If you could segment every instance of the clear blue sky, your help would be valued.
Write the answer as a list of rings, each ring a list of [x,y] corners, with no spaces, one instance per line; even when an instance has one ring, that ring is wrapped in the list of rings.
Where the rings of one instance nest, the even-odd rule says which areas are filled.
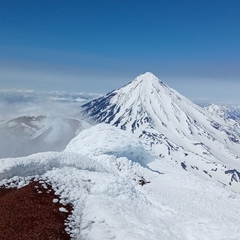
[[[198,98],[207,98],[231,100],[240,100],[240,0],[165,0],[153,1],[98,0],[92,1],[72,0],[0,0],[0,88],[15,88],[45,90],[61,90],[77,92],[106,92],[122,86],[140,74],[150,70],[166,83],[191,99]]]

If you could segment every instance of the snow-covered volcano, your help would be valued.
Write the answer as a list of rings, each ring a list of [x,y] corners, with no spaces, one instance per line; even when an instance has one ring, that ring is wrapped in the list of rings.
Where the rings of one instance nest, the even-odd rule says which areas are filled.
[[[84,113],[89,116],[97,122],[104,122],[115,126],[130,132],[147,141],[161,158],[172,160],[179,164],[186,170],[197,172],[201,175],[205,174],[210,177],[214,176],[218,181],[232,185],[232,181],[239,181],[239,173],[237,169],[240,169],[240,130],[238,125],[231,124],[218,116],[218,115],[201,108],[174,90],[170,88],[155,76],[148,72],[139,76],[127,85],[104,96],[83,105]]]

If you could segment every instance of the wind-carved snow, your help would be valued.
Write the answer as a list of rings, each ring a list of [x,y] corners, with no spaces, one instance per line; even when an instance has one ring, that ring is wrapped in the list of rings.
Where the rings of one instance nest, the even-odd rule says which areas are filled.
[[[87,130],[83,131],[69,143],[64,152],[71,152],[78,153],[91,156],[97,156],[105,154],[108,155],[112,155],[118,157],[125,157],[146,167],[149,162],[153,161],[154,157],[150,153],[151,151],[149,146],[138,138],[131,135],[127,132],[105,124],[99,124],[94,126]],[[95,136],[97,132],[99,136]]]
[[[138,137],[147,141],[154,151],[161,159],[165,158],[173,161],[180,166],[187,166],[183,169],[202,176],[208,177],[227,185],[236,191],[240,191],[239,181],[231,181],[231,176],[224,173],[228,170],[240,170],[240,127],[236,122],[223,119],[217,114],[201,108],[174,90],[170,88],[151,73],[149,72],[139,76],[127,85],[104,96],[83,105],[84,113],[93,119],[98,122],[104,122],[112,125],[132,133]]]
[[[200,178],[189,172],[184,171],[164,158],[160,161],[153,156],[144,142],[130,133],[105,124],[101,124],[82,131],[78,136],[69,143],[64,152],[49,152],[35,154],[27,157],[0,159],[0,185],[16,185],[20,187],[32,178],[39,179],[42,184],[50,183],[60,198],[60,202],[64,205],[68,203],[73,204],[73,213],[69,218],[65,229],[70,233],[71,239],[91,239],[98,240],[103,239],[156,240],[160,239],[171,240],[200,240],[204,239],[219,240],[232,239],[237,240],[240,236],[239,216],[240,212],[239,207],[240,199],[239,195],[209,180]],[[141,179],[146,179],[146,185],[139,184]],[[152,171],[155,167],[162,171]]]

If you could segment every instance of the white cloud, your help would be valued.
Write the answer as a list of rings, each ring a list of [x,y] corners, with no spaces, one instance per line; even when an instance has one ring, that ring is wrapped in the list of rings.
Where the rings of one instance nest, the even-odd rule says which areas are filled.
[[[0,121],[20,116],[32,116],[45,115],[55,117],[68,117],[81,118],[81,105],[83,102],[93,98],[99,96],[94,94],[71,94],[55,92],[50,93],[46,92],[28,91],[22,90],[12,91],[0,91]]]

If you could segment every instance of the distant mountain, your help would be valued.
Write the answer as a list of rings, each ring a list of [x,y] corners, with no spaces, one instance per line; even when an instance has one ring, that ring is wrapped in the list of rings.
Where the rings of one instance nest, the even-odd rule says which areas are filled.
[[[236,106],[228,105],[224,105],[210,104],[210,105],[205,107],[206,110],[211,113],[214,114],[218,115],[221,118],[233,125],[234,125],[238,124],[240,127],[240,109],[236,108]]]
[[[229,119],[230,117],[227,112],[227,107],[226,107],[222,105],[210,104],[209,106],[205,107],[206,110],[213,114],[215,114],[219,116],[221,118],[225,120]]]
[[[215,112],[218,115],[224,114],[225,115],[224,118],[231,119],[240,122],[240,104],[220,103],[213,103],[209,101],[195,101],[196,104],[206,109],[211,112]]]
[[[132,133],[148,142],[151,146],[154,152],[162,159],[166,159],[171,160],[179,165],[185,170],[194,172],[200,175],[205,175],[216,180],[229,185],[233,188],[239,188],[237,183],[240,179],[232,177],[235,173],[239,174],[240,168],[240,130],[239,125],[230,123],[217,114],[209,111],[198,106],[174,90],[170,88],[155,76],[149,72],[139,76],[127,85],[104,96],[83,105],[84,114],[92,118],[94,121],[107,123]]]
[[[238,121],[240,124],[240,105],[236,104],[234,105],[225,105],[226,111],[229,117],[234,120]]]
[[[73,138],[81,131],[88,126],[88,124],[76,119],[68,118],[61,118],[41,116],[22,116],[0,123],[0,157],[14,157],[25,156],[34,153],[46,151],[62,151],[66,146],[72,138]]]

